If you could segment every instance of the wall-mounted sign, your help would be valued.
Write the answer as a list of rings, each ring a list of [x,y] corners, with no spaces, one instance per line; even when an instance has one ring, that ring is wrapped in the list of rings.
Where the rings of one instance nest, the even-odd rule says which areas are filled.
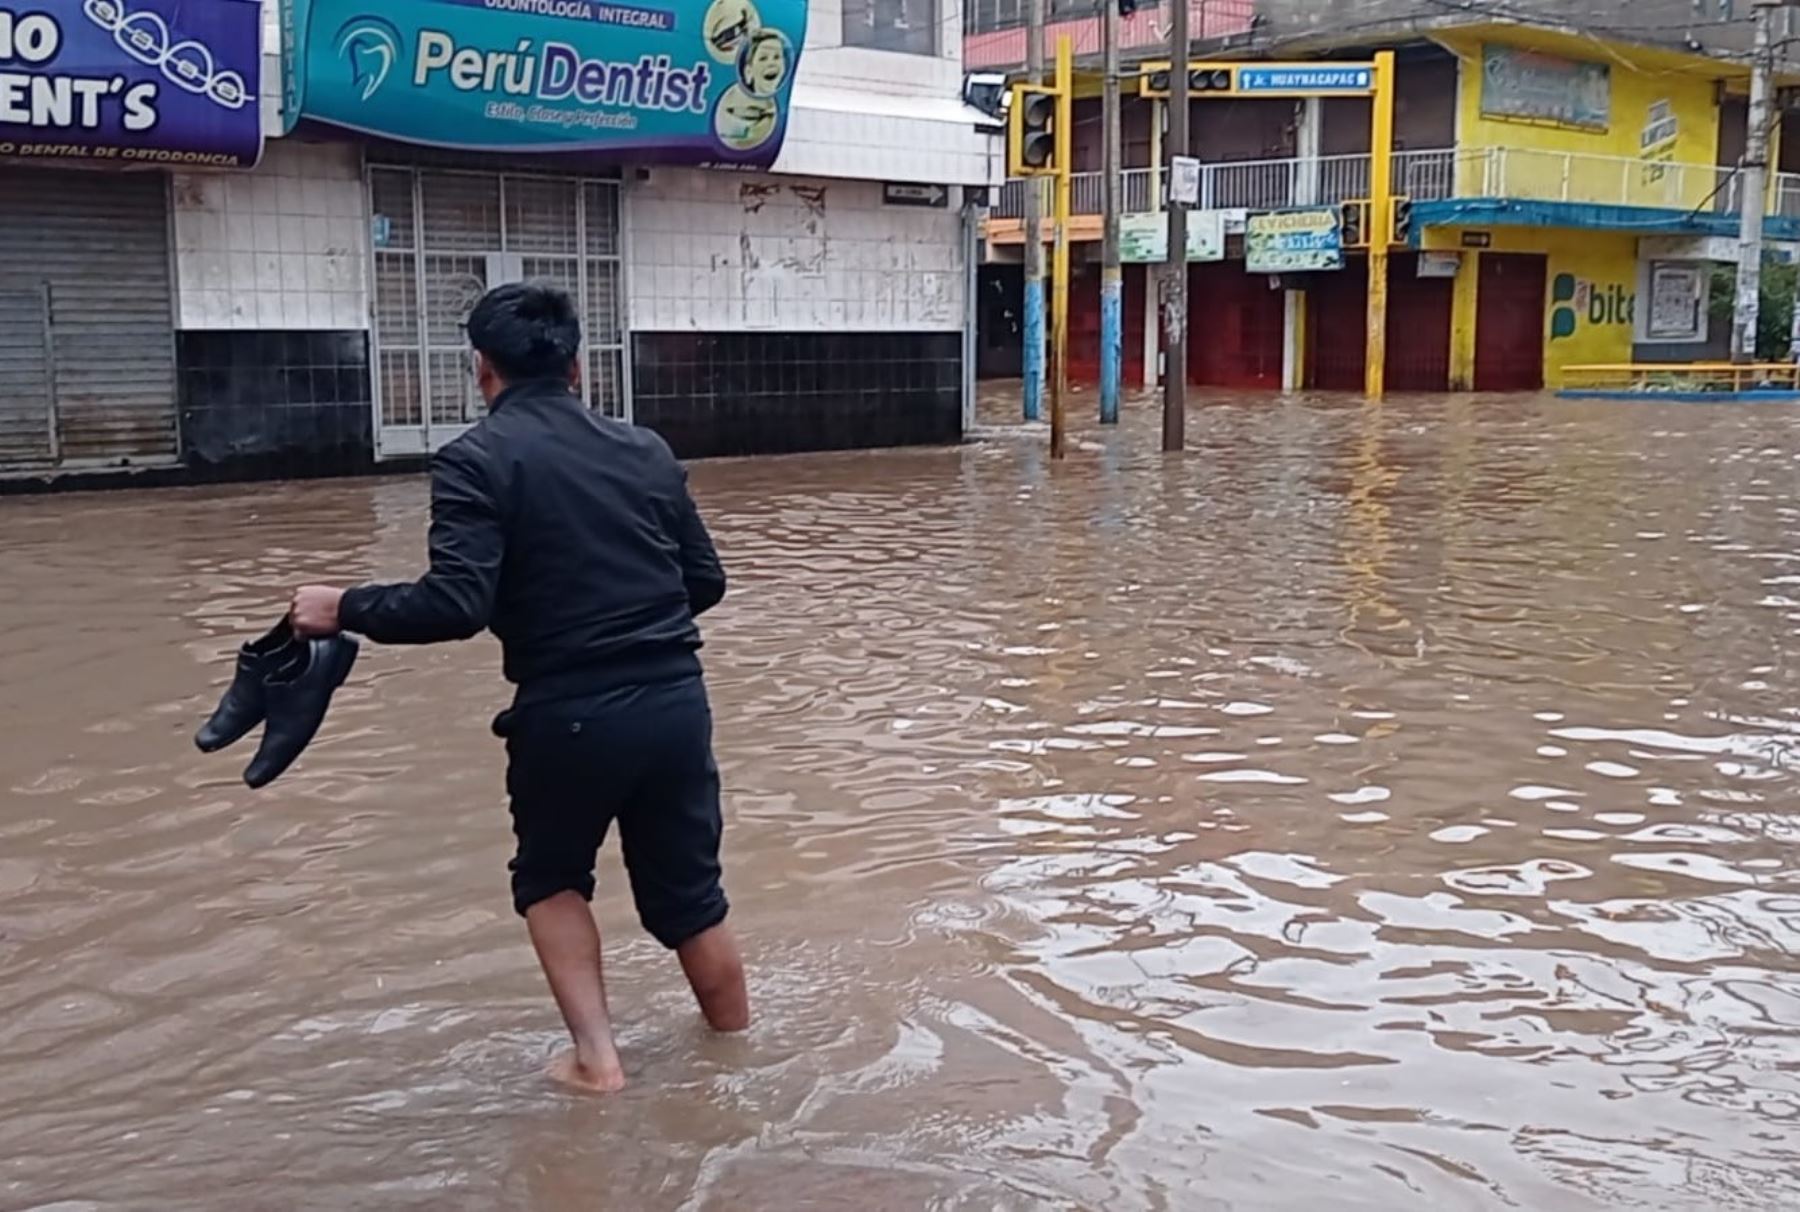
[[[1121,261],[1125,263],[1165,263],[1168,259],[1168,216],[1162,213],[1120,215],[1120,243]],[[1186,245],[1188,262],[1216,262],[1224,260],[1226,239],[1226,214],[1220,210],[1190,212],[1187,216]]]
[[[1333,209],[1285,211],[1251,216],[1246,233],[1246,271],[1252,273],[1278,274],[1338,270],[1345,265],[1338,210]]]
[[[924,208],[945,209],[948,205],[949,189],[942,185],[926,185],[907,183],[885,183],[883,187],[883,202],[887,205]]]
[[[1461,235],[1461,243],[1464,248],[1477,249],[1484,249],[1491,248],[1493,243],[1492,233],[1485,231],[1464,231]]]
[[[1368,65],[1345,65],[1317,64],[1310,65],[1248,66],[1240,68],[1237,74],[1237,90],[1242,93],[1304,93],[1314,95],[1337,93],[1352,95],[1372,92],[1374,88],[1374,69]]]
[[[1197,157],[1175,156],[1171,158],[1169,198],[1171,204],[1181,206],[1198,206],[1200,199],[1201,166]]]
[[[1543,121],[1583,129],[1607,131],[1611,120],[1611,74],[1607,65],[1573,60],[1501,45],[1487,44],[1483,48],[1481,114],[1494,118]]]
[[[1417,276],[1422,279],[1454,279],[1461,270],[1462,255],[1454,251],[1428,251],[1420,253],[1417,265]]]
[[[771,164],[782,144],[806,21],[806,0],[713,0],[703,7],[624,5],[591,0],[411,0],[406,5],[360,0],[286,0],[283,38],[290,70],[285,122],[308,120],[411,143],[492,152],[595,153],[614,158],[755,166]]]
[[[1638,241],[1639,258],[1646,261],[1709,261],[1735,263],[1739,260],[1740,246],[1736,237],[1724,236],[1645,236]]]
[[[258,161],[263,140],[259,107],[261,8],[256,0],[22,0],[0,4],[0,157],[145,165],[249,167]]]

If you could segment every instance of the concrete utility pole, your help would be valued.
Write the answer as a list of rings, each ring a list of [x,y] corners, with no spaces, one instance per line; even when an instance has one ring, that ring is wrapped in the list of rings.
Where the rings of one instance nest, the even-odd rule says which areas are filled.
[[[1045,332],[1044,249],[1042,224],[1045,183],[1041,178],[1029,177],[1021,182],[1025,190],[1024,352],[1023,419],[1036,422],[1041,417],[1045,383]],[[1044,75],[1045,0],[1029,0],[1027,18],[1027,83],[1041,86]]]
[[[1756,361],[1768,177],[1774,66],[1774,26],[1777,10],[1787,6],[1787,0],[1754,0],[1755,29],[1747,137],[1741,172],[1741,215],[1739,260],[1732,334],[1732,359],[1739,364]]]
[[[1176,160],[1190,155],[1189,32],[1189,0],[1171,0],[1169,131],[1165,153],[1164,189],[1171,191],[1168,201],[1168,256],[1163,304],[1166,337],[1165,346],[1163,452],[1178,452],[1185,448],[1186,375],[1188,312],[1187,214],[1185,204],[1177,203],[1172,196]]]
[[[1121,0],[1100,0],[1103,7],[1103,226],[1103,248],[1101,298],[1100,419],[1104,425],[1118,422],[1122,347],[1122,278],[1120,239],[1122,176],[1122,144],[1119,45]]]

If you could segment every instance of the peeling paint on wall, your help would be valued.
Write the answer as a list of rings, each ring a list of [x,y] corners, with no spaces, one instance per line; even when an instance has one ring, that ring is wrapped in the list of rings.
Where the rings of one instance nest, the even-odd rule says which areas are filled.
[[[657,170],[649,186],[633,191],[631,209],[631,307],[633,328],[670,331],[957,330],[962,322],[964,284],[960,220],[956,211],[883,206],[879,182],[724,178],[685,170]]]

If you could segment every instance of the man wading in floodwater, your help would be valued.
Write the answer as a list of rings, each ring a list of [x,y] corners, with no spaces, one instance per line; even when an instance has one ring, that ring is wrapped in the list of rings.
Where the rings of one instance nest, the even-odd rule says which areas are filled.
[[[613,1092],[624,1084],[603,986],[600,936],[590,910],[597,848],[616,817],[635,904],[646,930],[677,954],[708,1023],[717,1031],[742,1031],[750,1020],[743,969],[720,883],[720,784],[711,749],[711,715],[696,651],[701,643],[695,618],[723,598],[725,577],[677,461],[657,435],[593,414],[580,400],[580,329],[570,297],[547,284],[504,285],[485,295],[468,319],[475,373],[490,414],[435,457],[428,571],[417,583],[352,589],[303,586],[292,597],[291,623],[302,637],[353,631],[381,643],[418,644],[467,639],[488,627],[503,643],[505,676],[518,687],[513,706],[494,722],[508,752],[507,785],[518,849],[511,863],[512,893],[576,1046],[553,1062],[552,1076],[579,1088]]]

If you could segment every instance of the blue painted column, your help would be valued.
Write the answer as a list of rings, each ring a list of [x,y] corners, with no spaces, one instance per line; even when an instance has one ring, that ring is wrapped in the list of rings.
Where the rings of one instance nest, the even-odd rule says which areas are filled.
[[[1117,424],[1119,417],[1123,329],[1122,322],[1122,269],[1117,265],[1109,265],[1103,268],[1101,299],[1100,418],[1103,424]]]
[[[1045,301],[1043,277],[1028,274],[1025,281],[1024,294],[1024,370],[1023,417],[1027,422],[1041,419],[1046,380]]]

